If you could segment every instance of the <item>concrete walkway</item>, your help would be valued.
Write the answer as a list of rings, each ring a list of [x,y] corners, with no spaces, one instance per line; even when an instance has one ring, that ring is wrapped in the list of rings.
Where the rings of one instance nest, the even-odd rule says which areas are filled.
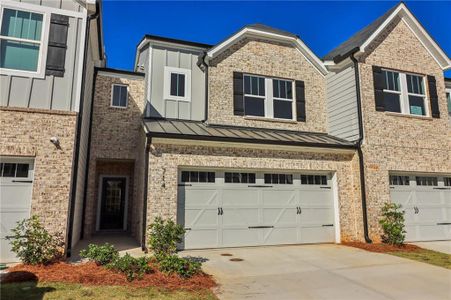
[[[373,253],[358,249],[337,245],[304,245],[300,246],[265,247],[210,250],[184,251],[181,256],[202,257],[209,260],[204,263],[204,270],[215,277],[219,283],[218,295],[220,299],[320,299],[347,300],[356,299],[360,300],[381,299],[426,299],[451,299],[451,271],[446,269],[384,254]],[[230,261],[231,258],[239,258],[243,261]],[[233,256],[222,256],[222,254],[230,254]]]
[[[451,241],[433,241],[429,242],[418,242],[413,244],[416,245],[422,248],[423,248],[439,252],[446,253],[451,255]]]

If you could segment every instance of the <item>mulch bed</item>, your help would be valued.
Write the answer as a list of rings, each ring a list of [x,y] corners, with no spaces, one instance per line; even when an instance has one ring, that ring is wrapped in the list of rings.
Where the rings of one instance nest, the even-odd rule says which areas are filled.
[[[145,274],[141,280],[137,279],[131,282],[127,281],[125,275],[107,269],[92,262],[76,264],[71,264],[64,262],[58,262],[45,266],[17,265],[9,269],[7,274],[1,278],[2,283],[6,283],[28,281],[33,277],[40,282],[56,282],[75,283],[87,285],[114,285],[138,287],[159,287],[171,290],[179,289],[190,290],[194,290],[207,289],[215,287],[216,283],[210,275],[204,274],[199,274],[188,279],[184,279],[176,275],[166,275],[159,271],[156,267],[152,265],[152,274]]]
[[[422,250],[423,249],[415,245],[409,244],[405,244],[402,246],[396,246],[380,243],[373,243],[371,244],[359,242],[343,242],[342,245],[358,248],[372,252],[382,253],[393,252],[416,252],[420,250]]]

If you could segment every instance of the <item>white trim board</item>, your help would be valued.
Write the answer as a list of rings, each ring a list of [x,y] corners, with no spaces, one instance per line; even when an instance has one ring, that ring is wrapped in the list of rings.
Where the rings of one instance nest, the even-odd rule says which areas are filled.
[[[305,45],[301,39],[284,35],[274,33],[262,30],[258,30],[253,28],[244,28],[238,32],[231,37],[226,40],[215,46],[207,52],[206,60],[207,62],[217,56],[225,50],[234,44],[246,37],[250,37],[261,38],[281,42],[289,43],[295,46],[308,62],[313,65],[324,77],[328,72],[322,61]]]

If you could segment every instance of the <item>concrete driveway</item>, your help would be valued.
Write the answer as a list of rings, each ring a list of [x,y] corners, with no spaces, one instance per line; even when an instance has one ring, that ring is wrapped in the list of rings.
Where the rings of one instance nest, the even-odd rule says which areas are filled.
[[[446,253],[451,255],[451,241],[432,241],[428,242],[421,242],[413,243],[416,245],[422,248],[423,248],[439,252]]]
[[[186,251],[182,252],[181,256],[191,256],[208,258],[203,267],[207,273],[214,275],[220,285],[218,292],[220,299],[343,299],[410,299],[451,299],[451,271],[446,269],[425,264],[384,254],[371,253],[366,251],[339,245],[304,245],[300,246],[288,246]],[[230,261],[231,258],[244,259],[241,261]],[[231,254],[234,256],[224,256],[220,254]]]

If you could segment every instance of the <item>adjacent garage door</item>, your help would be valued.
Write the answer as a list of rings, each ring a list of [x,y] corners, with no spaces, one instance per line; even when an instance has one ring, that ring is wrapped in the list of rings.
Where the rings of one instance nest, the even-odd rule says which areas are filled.
[[[288,244],[309,243],[323,243],[335,241],[334,226],[334,203],[330,176],[325,174],[303,174],[272,172],[205,171],[180,171],[178,194],[179,210],[178,220],[187,230],[184,243],[186,249]]]
[[[403,209],[405,210],[406,240],[410,241],[451,240],[451,177],[430,176],[394,175],[390,175],[390,190],[391,198],[394,203],[401,204]]]
[[[1,158],[0,167],[0,223],[1,227],[0,246],[0,262],[13,262],[17,260],[14,254],[11,250],[9,243],[5,238],[11,234],[11,229],[16,226],[17,221],[30,217],[31,201],[33,173],[33,161],[24,159],[11,159]]]

